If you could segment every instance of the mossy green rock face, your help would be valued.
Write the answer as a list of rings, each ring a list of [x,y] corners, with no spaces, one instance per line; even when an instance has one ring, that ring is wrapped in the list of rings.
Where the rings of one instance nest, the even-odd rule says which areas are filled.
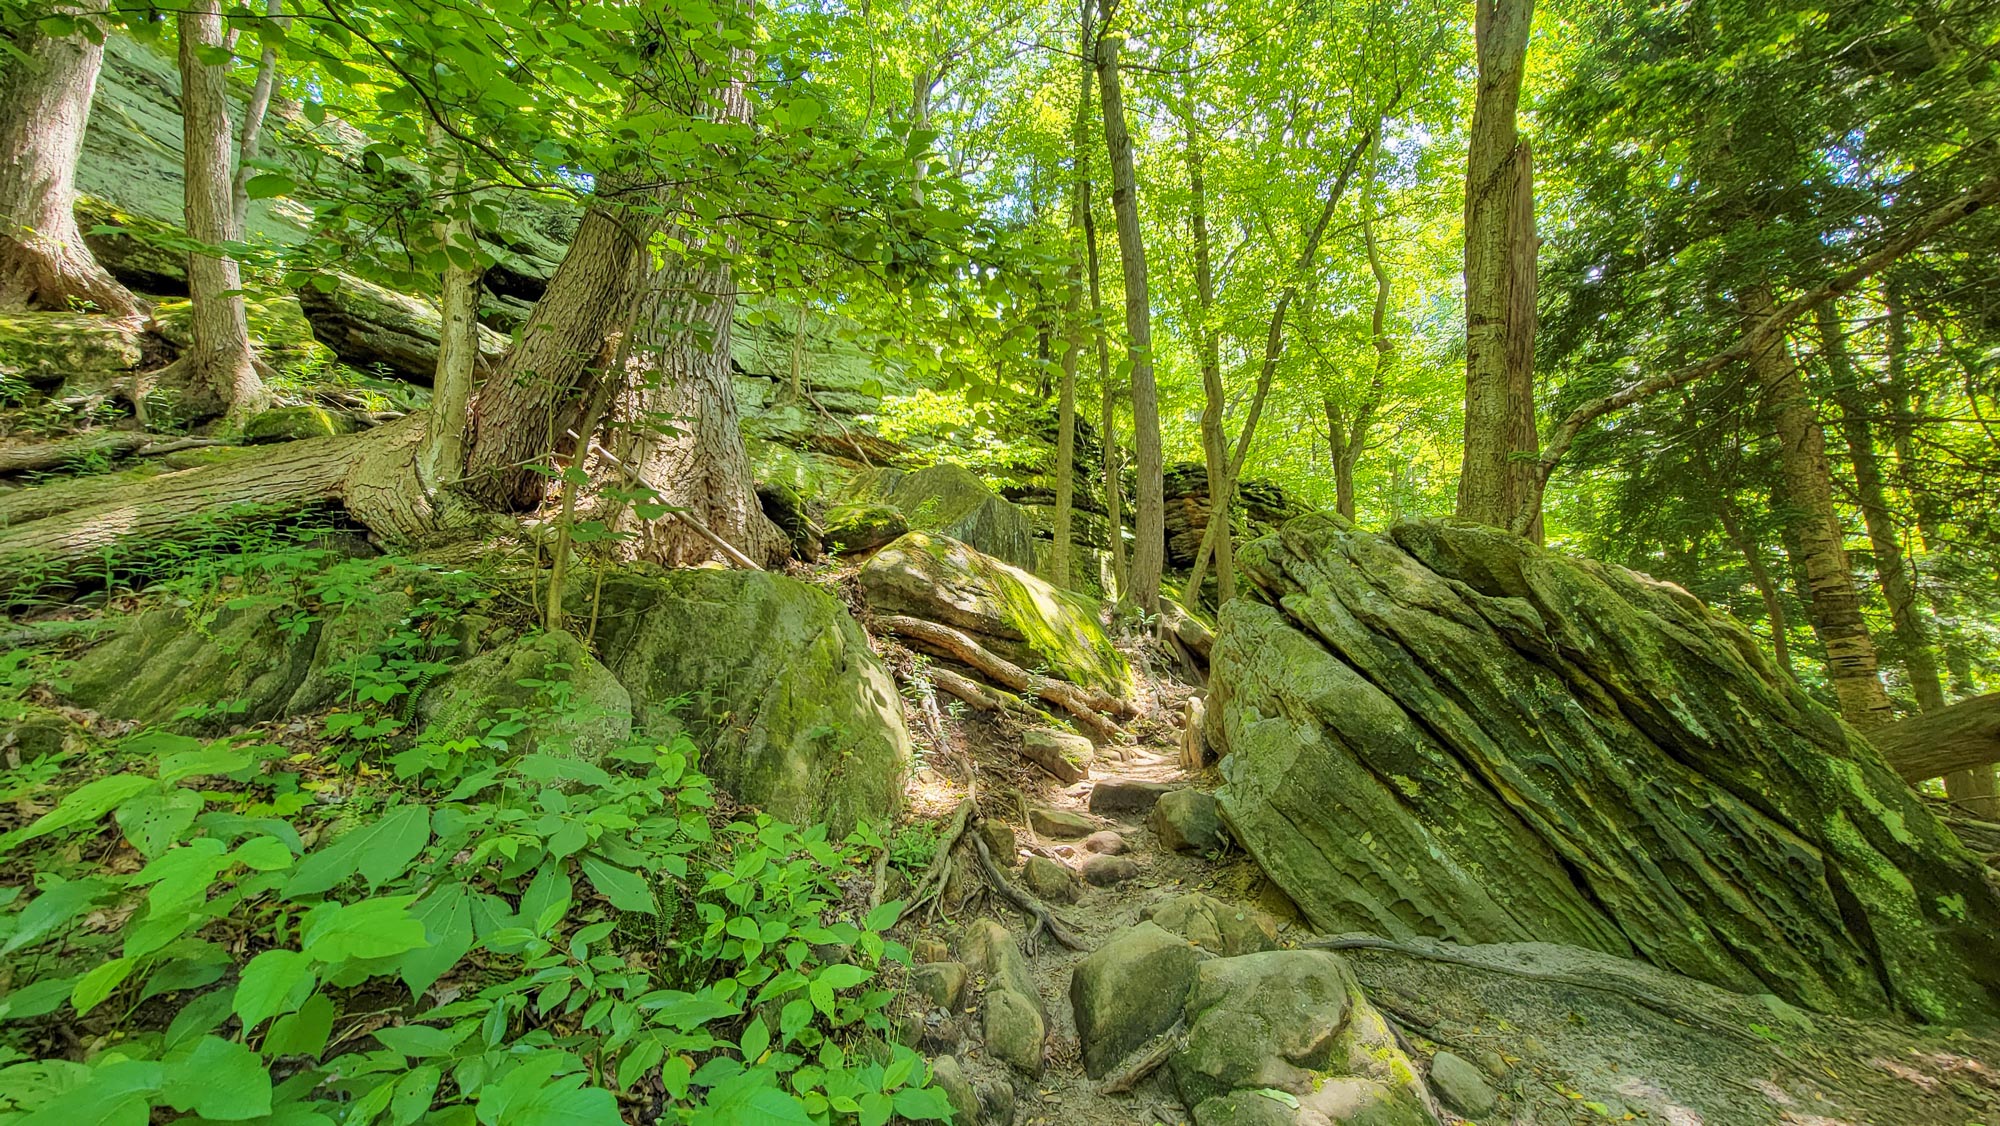
[[[495,721],[515,715],[528,727],[508,739],[510,748],[594,760],[628,742],[632,734],[633,702],[627,689],[569,633],[539,633],[479,654],[454,667],[428,687],[416,705],[421,737],[442,741],[480,737]]]
[[[838,836],[864,818],[881,825],[899,809],[912,748],[894,684],[851,615],[826,592],[800,581],[766,572],[632,569],[605,577],[597,628],[598,647],[611,671],[630,692],[640,728],[654,734],[685,727],[701,746],[701,769],[737,798],[797,825],[826,821]]]
[[[1965,1022],[2000,1012],[2000,905],[1975,862],[1861,738],[1769,664],[1749,631],[1678,589],[1621,569],[1558,555],[1489,529],[1422,521],[1369,536],[1335,516],[1313,514],[1245,547],[1238,561],[1255,593],[1225,608],[1215,646],[1207,726],[1228,783],[1217,793],[1231,831],[1320,931],[1434,936],[1465,943],[1544,940],[1630,957],[1741,992],[1774,994],[1807,1007]]]
[[[1039,669],[1059,678],[1125,696],[1133,692],[1132,672],[1099,623],[1101,604],[1085,595],[1057,588],[1026,571],[944,536],[912,531],[879,551],[862,569],[859,580],[870,606],[879,612],[905,614],[960,629],[991,650],[1030,671]]]
[[[962,466],[942,464],[919,470],[876,469],[857,474],[842,492],[843,501],[887,504],[901,511],[911,528],[947,536],[1017,567],[1032,568],[1037,563],[1033,526],[1024,510],[994,493],[978,476]]]
[[[898,538],[909,530],[908,522],[900,510],[890,505],[863,502],[840,504],[827,512],[824,522],[825,533],[824,542],[837,554],[857,554],[873,550]]]
[[[138,334],[103,317],[91,314],[55,312],[0,312],[0,381],[50,386],[69,380],[82,385],[103,386],[140,364],[142,357]]]
[[[192,732],[218,732],[234,724],[258,722],[281,717],[288,700],[305,677],[316,650],[317,626],[296,632],[283,627],[272,606],[261,604],[223,611],[205,626],[176,609],[141,610],[122,621],[110,638],[79,656],[70,673],[69,699],[110,718],[179,728]],[[198,714],[181,717],[184,709],[198,709]]]
[[[251,418],[244,426],[244,440],[250,444],[261,444],[346,434],[354,429],[352,420],[316,406],[302,405],[271,408]]]

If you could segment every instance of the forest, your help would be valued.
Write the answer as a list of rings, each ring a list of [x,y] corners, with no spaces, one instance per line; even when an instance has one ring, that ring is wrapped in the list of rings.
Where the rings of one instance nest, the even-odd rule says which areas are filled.
[[[1951,1126],[2000,1122],[2000,6],[1969,0],[1276,0],[793,0],[0,0],[0,1126],[235,1122],[290,1126],[614,1126],[618,1124],[1405,1126],[1627,1122]]]

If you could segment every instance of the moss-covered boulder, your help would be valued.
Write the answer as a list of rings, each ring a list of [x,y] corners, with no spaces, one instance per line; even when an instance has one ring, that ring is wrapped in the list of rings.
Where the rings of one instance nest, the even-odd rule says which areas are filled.
[[[911,528],[953,538],[1015,566],[1031,569],[1037,563],[1033,524],[1022,509],[993,492],[975,473],[959,465],[941,464],[913,471],[884,468],[856,473],[841,494],[841,501],[887,504],[901,511]]]
[[[838,504],[826,513],[824,542],[837,554],[858,554],[874,550],[909,532],[909,525],[903,513],[892,505],[864,502]]]
[[[871,607],[880,612],[905,614],[957,628],[1017,665],[1124,697],[1134,691],[1131,670],[1100,624],[1101,604],[1086,595],[1057,588],[1024,570],[945,536],[911,532],[879,551],[860,571],[860,585]]]
[[[142,361],[141,341],[137,331],[103,316],[80,313],[46,312],[0,312],[0,383],[16,382],[49,387],[67,382],[101,387],[122,378]]]
[[[386,370],[401,379],[427,386],[434,380],[442,327],[441,313],[428,300],[391,290],[348,274],[329,275],[324,288],[313,286],[300,290],[297,301],[316,338],[344,362],[357,368]],[[506,336],[479,325],[477,361],[481,370],[504,354],[510,343]]]
[[[1621,569],[1560,555],[1490,529],[1431,522],[1397,524],[1386,536],[1361,533],[1335,515],[1313,515],[1246,546],[1237,559],[1254,592],[1225,608],[1215,643],[1207,726],[1228,783],[1217,794],[1232,833],[1320,930],[1440,937],[1463,943],[1547,941],[1629,956],[1743,993],[1772,993],[1808,1007],[1963,1021],[2000,1012],[2000,903],[1976,862],[1863,740],[1772,665],[1747,629],[1676,588]]]
[[[636,721],[649,733],[687,728],[701,745],[703,770],[736,797],[793,823],[827,822],[842,834],[861,817],[882,824],[899,808],[912,748],[894,684],[847,609],[818,587],[772,573],[701,569],[669,572],[646,568],[606,575],[597,612],[597,645],[611,671],[631,693]]]
[[[243,437],[247,444],[262,444],[338,435],[353,432],[354,425],[351,419],[314,405],[296,405],[270,408],[252,417],[244,426]]]
[[[316,649],[318,625],[291,628],[290,615],[272,602],[262,602],[220,611],[212,621],[203,622],[176,608],[141,610],[122,619],[108,638],[78,657],[69,676],[69,699],[113,719],[168,726],[193,732],[216,732],[234,725],[278,718],[307,671]]]
[[[494,648],[462,662],[427,687],[415,707],[423,738],[445,741],[480,736],[495,722],[506,718],[526,725],[507,740],[513,749],[594,759],[626,743],[632,735],[633,709],[631,694],[572,634],[545,631]]]

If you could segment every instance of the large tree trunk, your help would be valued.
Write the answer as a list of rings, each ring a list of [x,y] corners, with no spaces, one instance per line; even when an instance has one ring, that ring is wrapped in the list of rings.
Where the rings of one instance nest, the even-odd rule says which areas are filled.
[[[1889,764],[1904,780],[1915,783],[2000,761],[2000,692],[1965,700],[1870,731],[1868,737]]]
[[[1458,516],[1541,539],[1540,484],[1535,457],[1539,450],[1533,402],[1533,359],[1536,289],[1536,239],[1530,150],[1517,134],[1516,119],[1534,0],[1478,0],[1476,11],[1478,86],[1470,138],[1464,203],[1466,340],[1467,344],[1464,449],[1457,504]]]
[[[82,147],[92,99],[102,61],[103,45],[79,31],[65,37],[46,36],[31,25],[8,45],[21,53],[0,66],[0,308],[31,308],[64,311],[81,302],[113,316],[134,317],[142,312],[137,299],[96,262],[74,220],[74,169]],[[59,4],[57,10],[84,17],[99,17],[108,7],[106,0]]]
[[[1147,266],[1139,220],[1133,147],[1124,114],[1118,56],[1123,42],[1122,35],[1101,33],[1095,54],[1113,186],[1113,201],[1123,274],[1137,477],[1135,536],[1128,586],[1120,595],[1150,614],[1158,614],[1165,552],[1165,514],[1162,444],[1151,332]],[[1106,18],[1111,0],[1100,0],[1100,18]]]
[[[1214,282],[1210,258],[1205,177],[1194,106],[1191,98],[1185,112],[1185,155],[1190,191],[1190,219],[1196,290],[1196,323],[1198,335],[1198,354],[1204,394],[1200,428],[1210,500],[1210,525],[1220,524],[1213,538],[1219,609],[1236,595],[1230,514],[1232,497],[1228,484],[1227,446],[1224,431],[1225,393],[1220,372],[1219,333],[1214,324]],[[1197,576],[1192,576],[1182,600],[1189,607],[1199,606],[1201,592]]]
[[[187,389],[182,411],[202,418],[224,413],[235,423],[268,406],[269,398],[252,356],[238,264],[225,254],[212,252],[237,238],[231,202],[233,147],[227,95],[228,62],[203,62],[203,53],[224,49],[219,0],[192,0],[179,17],[183,123],[185,226],[188,236],[203,248],[190,255],[188,274],[192,310],[189,347],[180,360],[179,376]]]
[[[231,182],[231,209],[233,237],[240,240],[245,237],[249,201],[248,182],[257,172],[251,163],[259,157],[264,121],[275,85],[277,56],[275,44],[267,39],[262,48],[259,65],[245,109],[238,144],[238,160]],[[267,0],[267,16],[287,26],[290,20],[282,19],[282,0]]]
[[[1087,176],[1080,182],[1086,194],[1083,211],[1085,249],[1092,323],[1101,396],[1099,423],[1102,452],[1101,466],[1112,568],[1112,596],[1122,599],[1128,583],[1128,565],[1124,539],[1122,473],[1117,433],[1117,390],[1110,361],[1109,330],[1102,298],[1101,267],[1094,211],[1089,197],[1090,181]],[[1087,9],[1093,0],[1083,0]]]
[[[1829,469],[1821,426],[1783,334],[1777,333],[1766,347],[1750,355],[1750,365],[1764,403],[1777,428],[1785,513],[1807,576],[1807,602],[1814,631],[1826,652],[1827,670],[1844,718],[1866,731],[1893,719],[1892,706],[1879,675],[1877,653],[1862,615],[1860,596],[1844,545],[1844,534],[1833,508]],[[1772,316],[1776,306],[1769,289],[1760,285],[1743,296],[1744,311],[1754,326]]]
[[[1093,0],[1080,0],[1079,40],[1080,82],[1071,138],[1073,164],[1068,238],[1071,255],[1067,270],[1064,312],[1066,335],[1058,397],[1058,430],[1055,457],[1055,496],[1051,552],[1048,567],[1050,581],[1058,587],[1069,587],[1072,577],[1077,375],[1086,327],[1083,318],[1086,249],[1082,245],[1089,229],[1089,111],[1093,73],[1091,46]]]
[[[545,481],[528,467],[548,454],[573,422],[576,396],[590,367],[605,353],[606,344],[629,328],[650,269],[648,242],[660,221],[653,203],[609,175],[600,181],[600,197],[588,208],[563,259],[521,331],[520,340],[476,395],[466,448],[464,487],[477,501],[497,507],[530,507],[541,495]]]

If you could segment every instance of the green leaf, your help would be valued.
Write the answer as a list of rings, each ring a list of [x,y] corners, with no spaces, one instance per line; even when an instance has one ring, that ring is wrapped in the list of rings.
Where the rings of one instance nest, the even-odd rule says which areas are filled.
[[[242,843],[232,852],[232,860],[256,871],[275,871],[290,866],[294,858],[292,851],[282,842],[273,837],[255,837]]]
[[[740,1007],[707,994],[691,994],[676,990],[664,990],[642,996],[636,1004],[639,1009],[652,1014],[653,1023],[683,1031],[690,1030],[712,1020],[736,1015],[742,1011]]]
[[[0,837],[0,855],[17,845],[75,825],[94,822],[131,797],[154,786],[154,781],[141,775],[119,774],[95,779],[71,792],[53,809],[25,828]]]
[[[377,1030],[372,1034],[376,1040],[391,1050],[412,1058],[429,1058],[450,1055],[455,1048],[470,1032],[470,1026],[456,1032],[423,1025],[411,1024],[385,1027]]]
[[[160,1089],[162,1068],[156,1061],[115,1060],[93,1070],[88,1081],[63,1093],[43,1104],[31,1114],[10,1120],[9,1126],[77,1126],[86,1122],[94,1126],[147,1126],[151,1097]]]
[[[845,963],[826,966],[816,976],[816,982],[825,984],[834,991],[850,988],[860,984],[873,976],[872,972],[861,967]]]
[[[365,900],[352,904],[316,910],[304,935],[302,945],[305,954],[320,962],[337,962],[352,958],[381,958],[421,947],[426,941],[424,924],[408,911],[415,896],[396,896]]]
[[[211,743],[201,749],[161,755],[158,773],[162,783],[171,784],[190,777],[233,774],[250,766],[255,760],[249,753],[217,743]],[[124,746],[128,751],[133,749],[134,740]]]
[[[656,914],[657,908],[651,890],[643,879],[631,872],[608,863],[593,855],[587,854],[581,858],[582,869],[594,888],[620,910],[649,914]]]
[[[129,958],[119,957],[98,965],[78,979],[71,992],[71,1003],[79,1015],[85,1014],[108,997],[133,971],[135,964]]]
[[[442,1076],[441,1069],[434,1065],[423,1065],[408,1072],[395,1084],[388,1108],[390,1120],[395,1126],[411,1126],[429,1110]]]
[[[402,873],[430,841],[430,818],[428,808],[412,804],[397,807],[374,823],[354,829],[330,845],[308,854],[299,864],[283,893],[289,898],[323,893],[358,872],[374,888]]]
[[[301,952],[275,948],[258,954],[242,970],[231,1008],[247,1033],[271,1017],[291,1011],[303,1002],[318,982],[311,959]]]
[[[333,1002],[323,994],[315,993],[299,1006],[298,1011],[275,1019],[260,1046],[262,1053],[268,1057],[301,1056],[317,1059],[324,1051],[330,1036],[335,1013]]]
[[[288,176],[276,173],[263,173],[251,178],[245,186],[247,197],[252,200],[272,198],[290,194],[298,188],[296,182]]]
[[[427,895],[412,908],[412,913],[424,925],[425,945],[409,951],[398,963],[398,972],[414,998],[421,999],[436,981],[458,963],[471,949],[476,939],[470,900],[463,884],[449,884]]]
[[[115,814],[115,820],[133,847],[148,858],[157,856],[181,837],[193,823],[203,807],[203,799],[198,792],[179,788],[164,791],[142,793],[119,805]]]
[[[894,1109],[901,1117],[917,1120],[944,1120],[951,1116],[951,1107],[948,1099],[942,1089],[934,1087],[906,1088],[894,1092]]]
[[[272,1085],[270,1076],[259,1057],[247,1047],[212,1035],[204,1037],[183,1061],[166,1063],[161,1098],[174,1109],[218,1121],[241,1121],[271,1114]]]
[[[748,1024],[741,1038],[739,1046],[745,1064],[753,1064],[758,1063],[769,1048],[771,1038],[769,1029],[763,1020],[753,1018]]]
[[[800,997],[787,1002],[781,1011],[780,1018],[780,1031],[783,1042],[789,1043],[811,1022],[814,1010],[810,1000]]]
[[[893,900],[880,904],[868,913],[863,923],[865,929],[873,931],[885,931],[894,925],[900,917],[904,904],[899,900]]]
[[[89,878],[66,881],[51,877],[55,881],[23,909],[15,919],[16,930],[0,948],[0,956],[33,944],[78,915],[113,890],[113,885],[102,879]]]

